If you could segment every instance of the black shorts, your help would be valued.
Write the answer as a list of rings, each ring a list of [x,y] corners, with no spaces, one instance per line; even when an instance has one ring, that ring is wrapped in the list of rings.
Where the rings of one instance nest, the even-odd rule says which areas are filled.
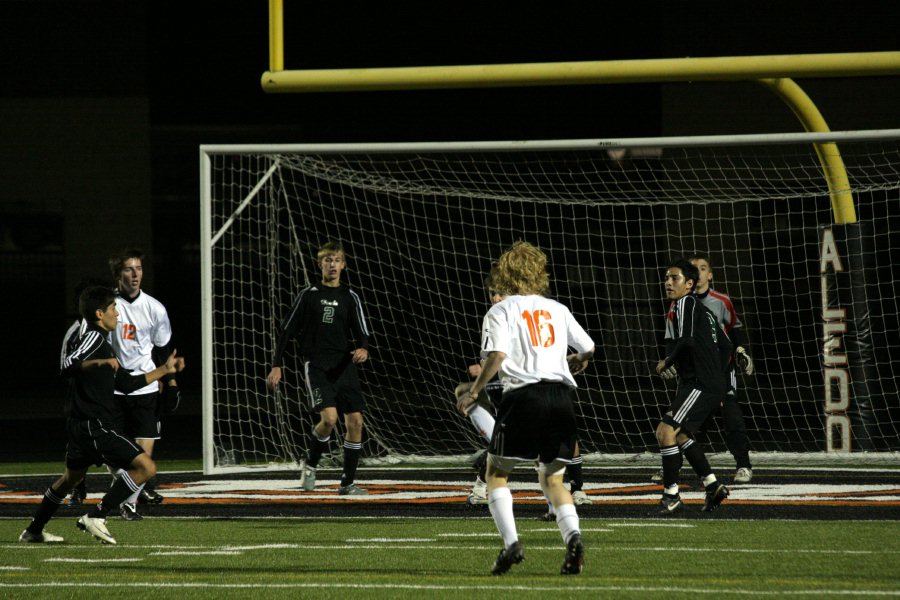
[[[134,395],[117,395],[124,417],[121,430],[124,434],[135,439],[152,439],[157,440],[161,438],[161,426],[158,412],[159,398],[159,392],[153,392],[148,394]]]
[[[723,399],[723,394],[686,386],[679,386],[676,392],[676,397],[663,417],[662,421],[676,429],[689,433],[695,433],[701,430],[705,422],[712,412],[719,406]]]
[[[327,371],[308,363],[305,364],[305,380],[311,409],[316,412],[321,412],[324,408],[335,407],[342,414],[363,412],[365,404],[356,367],[353,363],[349,361]]]
[[[557,459],[568,461],[572,459],[577,439],[576,422],[573,401],[573,388],[560,383],[536,383],[503,394],[488,452],[497,457],[525,460],[539,459],[541,463],[548,464]]]
[[[80,420],[68,418],[66,424],[68,442],[66,450],[66,466],[73,470],[79,470],[86,469],[92,465],[106,464],[112,467],[127,469],[136,457],[144,451],[130,439],[119,433],[109,424],[96,420]]]

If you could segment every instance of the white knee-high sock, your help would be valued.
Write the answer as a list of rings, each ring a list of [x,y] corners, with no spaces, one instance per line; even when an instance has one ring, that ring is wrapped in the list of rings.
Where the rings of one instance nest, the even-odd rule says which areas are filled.
[[[518,537],[513,512],[513,502],[510,489],[506,487],[493,489],[490,494],[489,508],[499,533],[503,539],[506,548],[518,541]]]
[[[564,504],[556,508],[556,518],[558,526],[564,542],[567,543],[572,535],[580,532],[580,525],[578,516],[574,504]]]
[[[140,484],[139,489],[126,499],[124,503],[131,504],[137,504],[139,495],[143,489],[145,484]]]
[[[482,407],[477,405],[472,408],[468,414],[469,418],[482,437],[488,442],[490,442],[495,422],[494,417],[486,410]]]

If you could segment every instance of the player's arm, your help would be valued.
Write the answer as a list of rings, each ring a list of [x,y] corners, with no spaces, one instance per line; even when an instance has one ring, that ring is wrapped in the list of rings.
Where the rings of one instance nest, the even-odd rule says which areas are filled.
[[[370,335],[364,314],[361,300],[357,294],[351,290],[349,294],[351,298],[350,312],[350,324],[351,330],[355,343],[355,348],[352,354],[352,362],[358,364],[366,361],[369,356],[368,348]]]
[[[162,413],[167,414],[171,414],[175,413],[180,405],[182,399],[181,392],[175,373],[168,373],[161,378],[161,392],[160,397]],[[171,352],[170,348],[172,344],[168,343],[160,346],[154,346],[151,352],[151,355],[155,365],[160,366],[166,363]]]
[[[747,337],[739,321],[736,321],[736,325],[732,330],[730,336],[734,346],[734,356],[736,365],[744,375],[752,375],[754,371],[754,365],[747,349],[748,343]]]
[[[582,352],[569,354],[567,360],[571,374],[577,374],[583,372],[587,367],[588,363],[593,357],[595,353],[595,349],[593,346],[590,350]]]
[[[115,386],[117,390],[127,394],[142,388],[162,378],[167,375],[182,371],[185,367],[185,362],[183,357],[177,356],[177,352],[173,350],[164,363],[152,371],[144,374],[134,375],[129,370],[122,368],[117,370]]]
[[[677,377],[677,370],[675,365],[672,364],[663,370],[658,372],[661,378],[668,380],[673,379]],[[674,352],[675,348],[675,340],[671,338],[667,338],[665,341],[666,350],[665,355],[668,356]]]
[[[282,323],[273,356],[272,367],[267,377],[267,384],[269,388],[274,390],[280,382],[282,378],[282,371],[283,359],[286,348],[291,339],[295,337],[300,329],[300,324],[303,317],[304,298],[306,297],[306,290],[304,290],[295,301],[286,317]]]
[[[671,346],[667,345],[667,356],[657,364],[656,372],[661,375],[668,369],[673,366],[678,358],[683,354],[690,351],[695,345],[693,334],[694,329],[693,322],[698,305],[697,300],[693,297],[687,296],[677,301],[674,316],[674,335]]]
[[[499,370],[502,362],[506,357],[505,353],[498,351],[491,351],[482,365],[481,372],[476,379],[471,385],[466,393],[457,399],[457,409],[463,415],[467,414],[469,407],[476,402],[480,392],[484,389],[488,382],[492,380]]]
[[[569,346],[578,351],[567,356],[567,361],[571,374],[577,374],[583,372],[587,367],[588,363],[593,357],[596,351],[596,347],[593,341],[577,320],[567,310],[566,314],[567,336],[570,341]]]
[[[106,366],[117,369],[120,364],[114,359],[102,359],[90,358],[103,346],[103,338],[95,331],[89,331],[74,343],[71,351],[61,360],[61,376],[68,378],[83,370]]]

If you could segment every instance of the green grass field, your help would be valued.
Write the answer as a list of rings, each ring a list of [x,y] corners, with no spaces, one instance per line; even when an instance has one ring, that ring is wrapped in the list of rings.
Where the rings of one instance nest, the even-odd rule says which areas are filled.
[[[501,544],[492,521],[486,516],[464,519],[352,518],[240,519],[150,518],[132,524],[111,518],[110,529],[120,544],[106,547],[75,528],[72,515],[63,512],[46,529],[67,538],[63,545],[13,543],[28,520],[0,519],[0,560],[0,598],[45,598],[275,598],[631,598],[762,597],[781,595],[815,598],[900,597],[900,525],[896,522],[843,521],[627,520],[581,519],[587,551],[584,574],[575,578],[557,575],[564,550],[555,524],[519,519],[520,538],[525,546],[526,561],[499,578],[488,573]]]

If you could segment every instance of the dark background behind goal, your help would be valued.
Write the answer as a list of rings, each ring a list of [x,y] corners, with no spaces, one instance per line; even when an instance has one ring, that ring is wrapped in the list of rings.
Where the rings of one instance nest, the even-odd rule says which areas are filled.
[[[200,381],[198,151],[200,143],[319,142],[620,137],[798,131],[802,128],[786,106],[765,89],[750,83],[589,86],[543,88],[266,96],[258,82],[268,63],[267,2],[146,2],[5,0],[0,6],[0,306],[6,319],[0,353],[4,377],[0,393],[0,439],[2,444],[62,444],[57,435],[14,436],[14,432],[47,430],[32,419],[60,420],[62,386],[55,374],[61,338],[72,318],[73,287],[82,277],[106,275],[105,258],[116,249],[135,244],[149,251],[145,288],[168,307],[175,330],[175,343],[192,365],[183,378],[188,403],[171,427],[170,446],[199,454]],[[286,3],[286,68],[312,68],[555,61],[894,50],[900,16],[894,2],[862,2],[839,10],[816,3],[694,3],[689,6],[648,3],[504,3],[396,3]],[[834,131],[895,127],[900,78],[800,80]]]

